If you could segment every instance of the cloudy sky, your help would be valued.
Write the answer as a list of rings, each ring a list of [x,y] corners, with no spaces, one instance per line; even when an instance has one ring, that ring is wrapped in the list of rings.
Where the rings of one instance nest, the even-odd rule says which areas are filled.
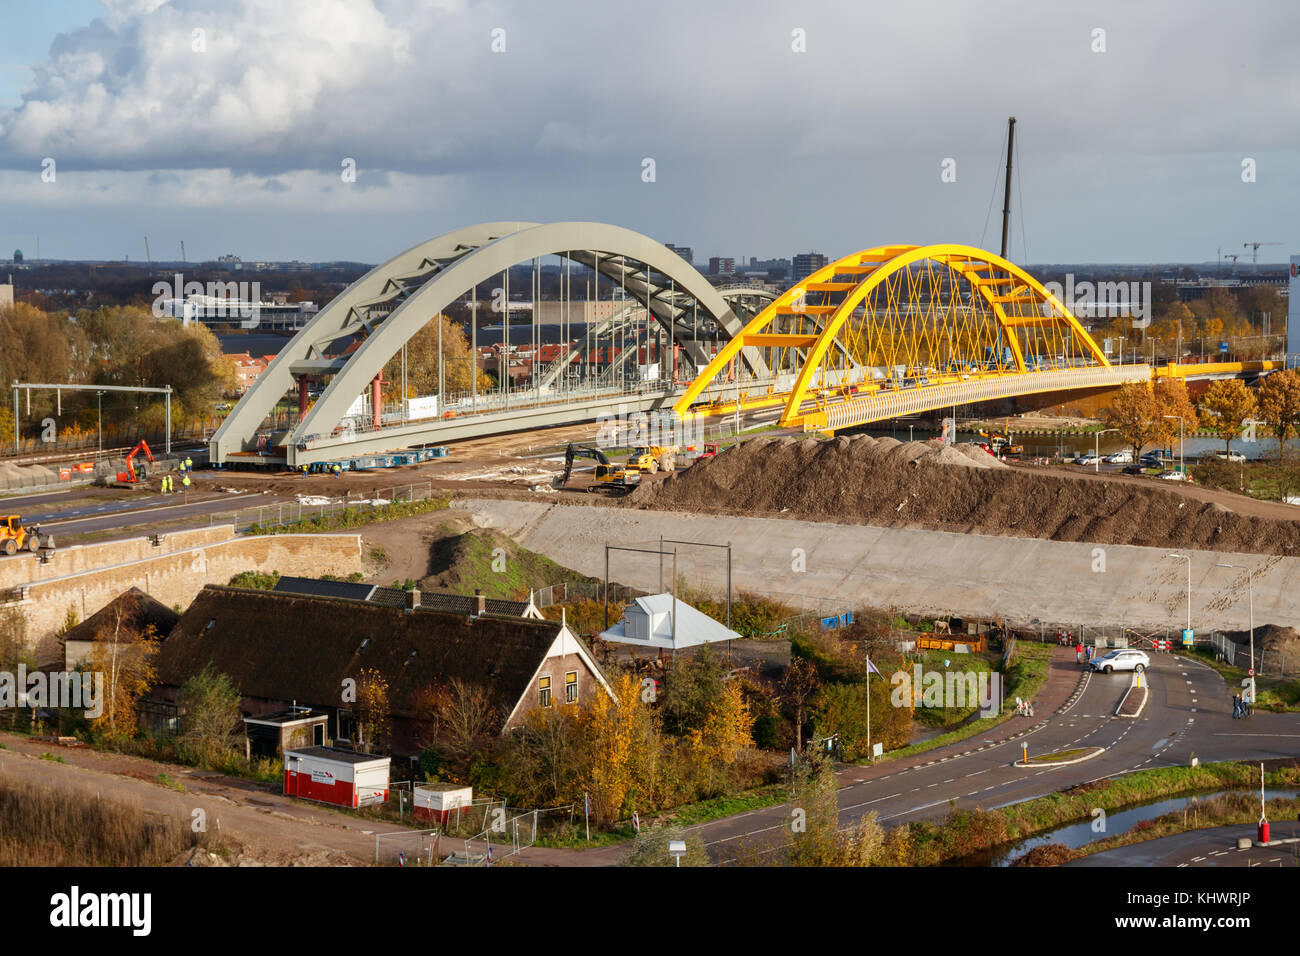
[[[1029,262],[1209,261],[1250,241],[1276,241],[1260,255],[1277,262],[1300,247],[1300,71],[1295,61],[1300,8],[1293,0],[1064,3],[1002,0],[894,3],[547,0],[0,0],[0,257],[14,248],[58,258],[143,258],[146,234],[155,258],[177,258],[182,239],[192,261],[233,251],[247,259],[380,260],[433,235],[479,221],[591,219],[617,223],[709,255],[774,257],[812,249],[834,255],[881,243],[953,241],[997,247],[1006,116],[1016,115],[1019,177],[1011,258]],[[343,181],[348,160],[356,162],[355,182]]]

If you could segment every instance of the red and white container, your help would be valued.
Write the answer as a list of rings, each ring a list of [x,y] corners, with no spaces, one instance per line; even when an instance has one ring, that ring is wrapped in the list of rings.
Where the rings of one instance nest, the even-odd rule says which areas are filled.
[[[469,812],[472,802],[472,788],[458,785],[424,784],[413,789],[413,816],[423,821],[430,821],[443,825],[457,814]]]
[[[329,747],[309,747],[285,752],[284,794],[352,808],[385,802],[388,794],[390,758]]]

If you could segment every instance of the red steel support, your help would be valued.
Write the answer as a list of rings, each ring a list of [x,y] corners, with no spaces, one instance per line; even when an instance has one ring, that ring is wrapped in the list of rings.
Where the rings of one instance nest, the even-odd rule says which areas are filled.
[[[382,415],[382,371],[376,375],[371,384],[372,397],[372,421],[373,427],[377,430],[381,427]]]

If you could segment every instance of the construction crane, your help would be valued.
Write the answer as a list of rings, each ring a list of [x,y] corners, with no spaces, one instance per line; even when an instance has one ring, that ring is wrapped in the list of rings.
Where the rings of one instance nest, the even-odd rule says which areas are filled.
[[[1281,242],[1245,242],[1242,247],[1252,249],[1252,271],[1257,271],[1258,249],[1262,246],[1285,245]]]

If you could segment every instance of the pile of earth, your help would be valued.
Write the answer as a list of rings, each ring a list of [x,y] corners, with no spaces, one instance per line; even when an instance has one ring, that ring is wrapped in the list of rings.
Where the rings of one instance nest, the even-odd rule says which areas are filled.
[[[1254,645],[1256,654],[1282,655],[1287,658],[1288,672],[1293,668],[1300,665],[1300,633],[1293,627],[1271,624],[1261,624],[1254,629]],[[1243,650],[1248,649],[1251,636],[1249,629],[1240,631],[1223,631],[1224,636],[1232,640]],[[1237,657],[1237,666],[1245,666],[1245,658]],[[1277,661],[1271,662],[1275,674]]]
[[[973,445],[944,447],[934,442],[907,442],[858,436],[825,440],[789,438],[756,439],[742,443],[662,480],[639,487],[626,501],[636,507],[689,512],[788,517],[805,520],[881,526],[911,525],[940,530],[1075,541],[1290,555],[1300,553],[1300,522],[1246,515],[1155,485],[1106,481],[1008,467]]]

